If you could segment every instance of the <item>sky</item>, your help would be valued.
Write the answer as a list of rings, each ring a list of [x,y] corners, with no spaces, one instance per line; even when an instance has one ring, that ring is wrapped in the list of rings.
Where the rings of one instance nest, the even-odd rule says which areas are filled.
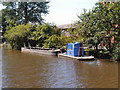
[[[86,10],[92,9],[95,5],[95,3],[99,0],[50,0],[50,3],[48,5],[50,6],[49,10],[49,14],[46,16],[45,17],[46,22],[55,23],[56,25],[69,24],[73,23],[77,20],[79,20],[77,16],[78,15],[79,15],[83,12],[83,8],[88,9]]]
[[[73,23],[78,20],[79,20],[77,16],[78,15],[79,15],[83,12],[83,8],[88,9],[86,10],[92,9],[95,5],[95,3],[99,0],[48,0],[51,2],[47,5],[49,5],[49,9],[47,10],[49,10],[49,14],[48,14],[42,17],[44,18],[46,23],[48,22],[49,23],[53,23],[57,25],[69,24]],[[0,3],[0,9],[4,8],[3,7]]]

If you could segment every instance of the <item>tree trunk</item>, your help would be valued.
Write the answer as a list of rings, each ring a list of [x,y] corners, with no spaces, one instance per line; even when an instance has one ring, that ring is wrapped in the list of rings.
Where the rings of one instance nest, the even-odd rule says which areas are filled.
[[[97,51],[98,49],[98,44],[95,45],[96,49]]]
[[[27,7],[28,3],[26,1],[25,4],[25,11],[24,9],[25,17],[25,24],[29,23],[28,22],[27,14],[28,12],[27,11]]]

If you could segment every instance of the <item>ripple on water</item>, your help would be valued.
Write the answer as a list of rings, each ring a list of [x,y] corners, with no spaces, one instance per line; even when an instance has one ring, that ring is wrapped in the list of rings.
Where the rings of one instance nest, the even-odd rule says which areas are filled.
[[[117,88],[118,84],[118,64],[113,63],[109,62],[105,62],[100,60],[90,61],[80,61],[68,58],[58,58],[53,56],[39,55],[35,55],[23,53],[21,53],[17,51],[8,50],[4,50],[3,55],[3,76],[2,74],[3,80],[3,87],[10,88],[10,87],[19,88]]]

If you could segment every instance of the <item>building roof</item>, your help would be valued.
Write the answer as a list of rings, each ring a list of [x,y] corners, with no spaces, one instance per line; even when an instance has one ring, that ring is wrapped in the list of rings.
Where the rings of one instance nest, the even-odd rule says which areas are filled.
[[[57,27],[61,29],[67,29],[71,27],[71,28],[75,28],[74,24],[64,24],[62,25],[58,25]]]

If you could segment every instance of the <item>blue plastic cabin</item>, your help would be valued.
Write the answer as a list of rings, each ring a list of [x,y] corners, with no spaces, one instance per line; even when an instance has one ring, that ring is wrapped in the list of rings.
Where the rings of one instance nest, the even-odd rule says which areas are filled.
[[[83,45],[82,43],[68,43],[67,46],[67,55],[73,56],[76,57],[84,56],[84,52]]]

